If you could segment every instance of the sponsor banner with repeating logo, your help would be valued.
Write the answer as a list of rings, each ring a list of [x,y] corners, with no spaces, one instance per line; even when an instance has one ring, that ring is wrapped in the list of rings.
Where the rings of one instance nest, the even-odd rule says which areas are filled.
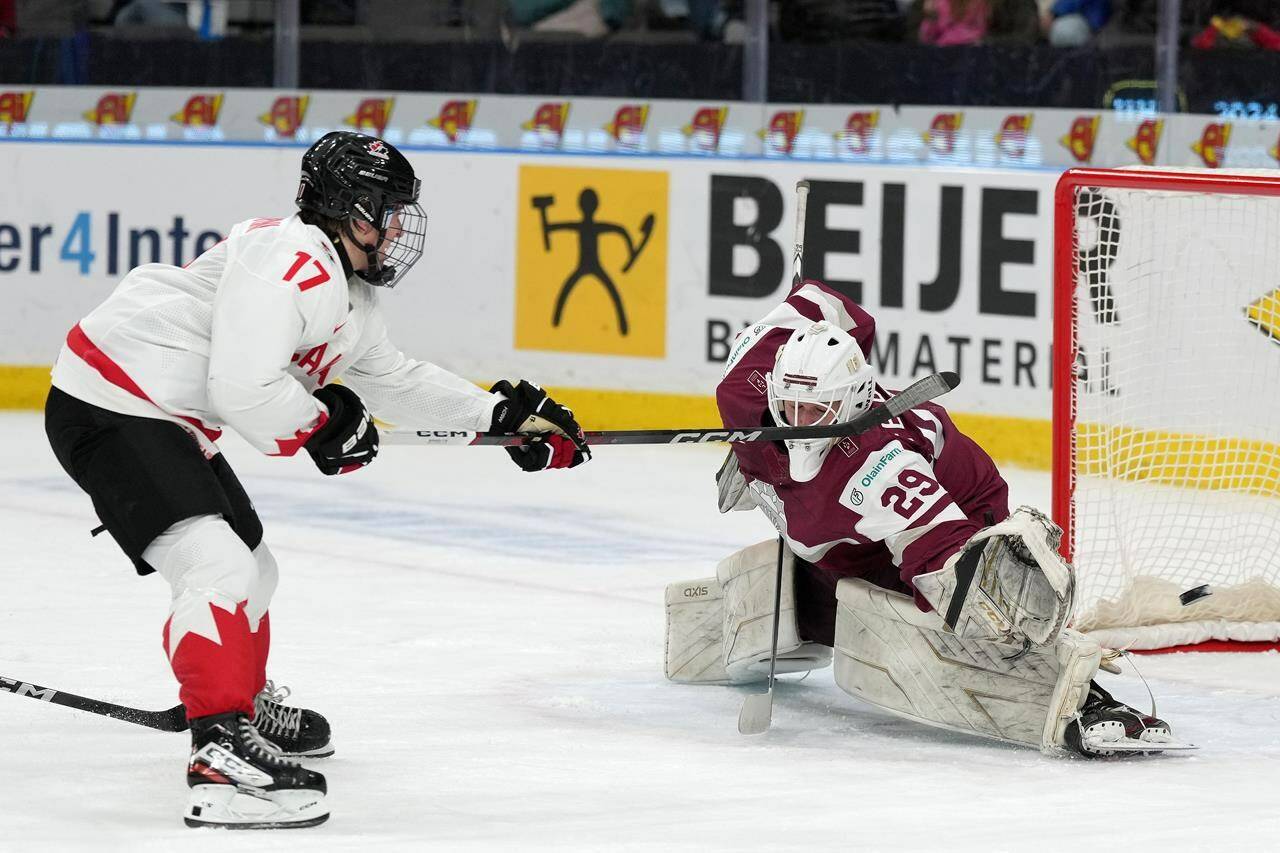
[[[552,387],[584,390],[575,403],[588,425],[622,426],[661,407],[667,427],[715,417],[707,403],[738,331],[749,327],[783,298],[790,280],[796,181],[810,181],[805,238],[805,273],[847,293],[876,317],[877,331],[870,361],[889,387],[901,387],[929,372],[956,369],[964,381],[947,399],[948,409],[985,420],[984,445],[1001,457],[1045,462],[1049,397],[1054,170],[924,167],[777,158],[749,161],[680,155],[636,158],[596,155],[431,150],[408,151],[421,178],[429,221],[425,258],[402,285],[383,295],[393,337],[407,352],[478,380],[524,375]],[[98,144],[62,145],[16,140],[3,143],[11,181],[0,217],[0,281],[7,311],[0,312],[0,365],[49,365],[71,326],[106,296],[132,267],[154,262],[181,266],[220,241],[234,222],[292,212],[300,150],[292,147]],[[1162,127],[1159,145],[1184,145],[1192,155],[1231,158],[1239,131],[1187,126]],[[1237,310],[1242,335],[1275,337],[1275,288],[1264,288]],[[0,405],[39,400],[32,387],[14,390],[0,370]],[[939,122],[939,134],[971,127],[966,116]],[[1035,455],[1009,449],[1030,436],[1041,443]],[[884,126],[864,116],[854,122],[858,133]],[[165,106],[178,115],[191,96]],[[762,377],[752,376],[752,393],[763,393]],[[1022,119],[993,127],[1026,129]],[[1070,143],[1072,123],[1058,125]],[[212,101],[191,108],[208,114]]]
[[[805,270],[857,298],[878,320],[874,363],[892,386],[936,370],[959,369],[965,381],[950,403],[961,411],[1034,418],[1048,417],[1052,192],[1056,175],[1041,171],[877,167],[863,170],[846,164],[651,157],[634,161],[614,157],[430,151],[409,154],[422,179],[430,222],[425,256],[408,281],[384,295],[394,336],[407,351],[478,379],[521,374],[555,386],[709,396],[720,375],[732,337],[783,298],[790,272],[795,182],[810,180]],[[151,262],[181,265],[217,242],[235,221],[290,212],[300,152],[295,148],[107,145],[96,147],[13,142],[4,149],[16,177],[0,220],[0,282],[8,309],[0,315],[0,364],[49,364],[71,325],[108,294],[130,267]]]
[[[491,95],[487,94],[205,89],[1,86],[0,91],[0,137],[28,138],[307,144],[332,129],[358,129],[410,148],[474,149],[613,154],[667,154],[874,163],[1023,168],[1064,168],[1072,166],[1174,165],[1213,168],[1272,168],[1280,166],[1280,121],[1092,110],[894,106],[882,104],[825,105]]]

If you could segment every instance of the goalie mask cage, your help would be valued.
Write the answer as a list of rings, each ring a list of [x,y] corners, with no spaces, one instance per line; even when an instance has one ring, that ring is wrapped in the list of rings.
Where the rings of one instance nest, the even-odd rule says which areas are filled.
[[[1077,566],[1077,627],[1110,647],[1229,649],[1279,648],[1280,630],[1280,171],[1078,169],[1065,172],[1057,186],[1055,204],[1053,399],[1053,513],[1064,532],[1062,553]],[[1184,605],[1179,594],[1208,583],[1212,594]]]

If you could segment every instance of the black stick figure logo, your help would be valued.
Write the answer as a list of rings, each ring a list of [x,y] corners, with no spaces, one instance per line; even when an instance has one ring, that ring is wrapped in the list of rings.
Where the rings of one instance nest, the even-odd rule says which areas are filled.
[[[598,221],[594,217],[599,205],[599,199],[595,190],[586,187],[579,195],[578,205],[583,217],[580,222],[549,222],[548,208],[555,203],[555,197],[550,195],[532,197],[532,206],[539,211],[545,251],[551,252],[551,232],[559,230],[576,231],[579,239],[579,258],[576,266],[563,283],[557,298],[551,324],[558,327],[561,322],[565,305],[574,287],[586,276],[594,276],[604,287],[615,307],[620,333],[625,336],[629,330],[625,309],[615,284],[602,265],[599,252],[599,239],[606,234],[617,234],[626,241],[629,258],[620,271],[623,275],[629,271],[646,247],[652,233],[655,218],[652,212],[646,215],[639,227],[639,242],[634,242],[628,230],[620,224]]]

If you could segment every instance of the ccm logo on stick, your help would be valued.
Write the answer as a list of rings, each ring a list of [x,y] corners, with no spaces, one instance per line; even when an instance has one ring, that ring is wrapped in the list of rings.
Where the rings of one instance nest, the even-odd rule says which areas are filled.
[[[39,688],[28,683],[20,682],[11,679],[0,677],[0,691],[35,697],[46,702],[52,700],[58,691],[48,688]]]
[[[759,435],[758,431],[745,432],[739,431],[712,431],[703,433],[696,432],[688,433],[680,433],[674,436],[671,443],[694,443],[727,441],[731,442],[752,440]]]

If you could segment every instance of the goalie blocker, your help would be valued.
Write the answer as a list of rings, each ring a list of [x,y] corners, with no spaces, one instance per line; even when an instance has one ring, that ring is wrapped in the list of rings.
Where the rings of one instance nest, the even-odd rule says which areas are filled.
[[[795,557],[788,551],[784,561],[777,672],[796,672],[828,667],[834,654],[836,683],[845,692],[889,712],[920,723],[1037,748],[1050,753],[1070,750],[1089,756],[1191,748],[1173,740],[1167,725],[1118,702],[1093,682],[1104,651],[1085,635],[1060,627],[1069,616],[1071,594],[1048,596],[1060,604],[1045,609],[1044,589],[1026,579],[1032,572],[1026,561],[1050,556],[1022,539],[1023,533],[1047,543],[1057,529],[1021,509],[1009,520],[978,533],[956,557],[977,553],[984,562],[967,588],[975,603],[955,608],[958,613],[983,611],[985,615],[948,621],[937,612],[921,612],[910,597],[850,577],[838,583],[834,649],[803,639],[796,628]],[[679,683],[738,684],[763,681],[768,675],[776,543],[769,539],[739,551],[717,565],[717,576],[668,585],[666,592],[666,676]],[[985,612],[995,600],[1008,606],[996,616]],[[934,584],[935,588],[957,589],[957,584]],[[941,577],[962,560],[951,560]],[[1035,588],[1043,595],[1026,597]]]

